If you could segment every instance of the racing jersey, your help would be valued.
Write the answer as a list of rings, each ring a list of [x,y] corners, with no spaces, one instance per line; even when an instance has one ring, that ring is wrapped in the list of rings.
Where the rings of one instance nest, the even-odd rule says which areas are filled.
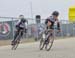
[[[48,27],[47,25],[47,30],[49,28],[50,29],[54,29],[54,26],[55,22],[57,22],[57,29],[60,30],[60,24],[58,20],[56,21],[56,19],[53,18],[53,16],[49,16],[51,17],[48,17],[45,21],[46,26],[49,20],[51,23],[52,24]]]
[[[24,28],[28,29],[27,28],[28,21],[25,19],[24,18],[25,22],[23,22],[20,20],[16,23],[16,27]]]

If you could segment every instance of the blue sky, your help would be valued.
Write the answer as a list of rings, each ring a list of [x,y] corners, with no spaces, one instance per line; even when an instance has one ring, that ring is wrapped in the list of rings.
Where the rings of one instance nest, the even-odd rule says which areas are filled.
[[[1,16],[5,17],[3,16],[8,17],[18,17],[18,15],[23,14],[25,14],[23,15],[27,18],[32,18],[32,15],[33,13],[33,17],[34,19],[35,15],[39,14],[43,17],[41,18],[45,18],[51,15],[52,11],[57,10],[60,12],[60,17],[58,18],[66,20],[68,19],[68,8],[73,5],[75,5],[75,0],[0,0],[0,16]],[[32,14],[31,13],[31,2],[32,4]]]

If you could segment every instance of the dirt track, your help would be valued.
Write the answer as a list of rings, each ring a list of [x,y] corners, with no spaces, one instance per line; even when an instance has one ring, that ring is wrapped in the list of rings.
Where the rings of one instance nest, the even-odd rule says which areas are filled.
[[[10,45],[12,40],[0,40],[0,46],[3,46]],[[32,42],[35,40],[33,39],[23,39],[22,38],[21,43],[25,43]]]
[[[75,58],[75,38],[68,38],[66,39],[55,40],[54,44],[51,50],[51,51],[48,52],[44,50],[40,51],[39,48],[39,42],[35,42],[31,43],[20,44],[17,50],[16,51],[12,51],[11,48],[10,44],[9,46],[6,46],[0,47],[0,57],[3,58]]]

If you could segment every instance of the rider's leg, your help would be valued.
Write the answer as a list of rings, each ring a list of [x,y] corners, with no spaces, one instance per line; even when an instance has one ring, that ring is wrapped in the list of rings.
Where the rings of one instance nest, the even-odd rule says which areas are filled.
[[[23,30],[21,33],[21,38],[23,35]]]
[[[17,36],[18,36],[19,32],[16,32],[14,36],[14,40],[13,40],[14,42]]]
[[[45,43],[49,43],[51,38],[49,38],[53,36],[53,33],[49,33],[47,36],[45,41],[47,42]]]
[[[14,40],[12,41],[16,41],[15,40],[19,34],[20,30],[21,29],[18,29],[15,34],[14,36]]]
[[[14,39],[12,41],[11,45],[14,45],[14,41],[15,43],[16,38],[19,34],[20,29],[19,29],[15,32]]]

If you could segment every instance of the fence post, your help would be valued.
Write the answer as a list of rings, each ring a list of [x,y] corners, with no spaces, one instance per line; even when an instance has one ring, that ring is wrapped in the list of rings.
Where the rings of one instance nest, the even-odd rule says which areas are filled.
[[[14,39],[14,21],[12,17],[12,32],[13,38],[11,39]]]

